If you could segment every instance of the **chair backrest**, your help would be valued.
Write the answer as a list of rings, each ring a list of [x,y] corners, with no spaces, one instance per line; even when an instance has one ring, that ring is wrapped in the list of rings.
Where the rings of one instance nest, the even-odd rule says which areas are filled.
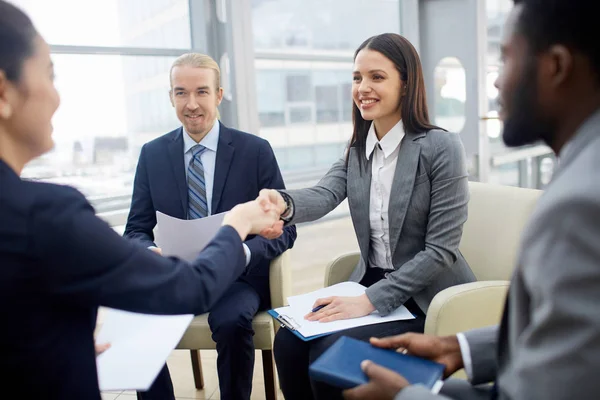
[[[464,225],[460,249],[478,280],[510,280],[515,265],[522,232],[542,191],[538,190],[488,184],[469,182],[471,196],[468,207],[468,219]]]
[[[287,297],[292,296],[292,278],[291,271],[290,250],[287,250],[279,256],[271,261],[269,278],[270,282],[271,306],[274,308],[281,307],[287,305]]]

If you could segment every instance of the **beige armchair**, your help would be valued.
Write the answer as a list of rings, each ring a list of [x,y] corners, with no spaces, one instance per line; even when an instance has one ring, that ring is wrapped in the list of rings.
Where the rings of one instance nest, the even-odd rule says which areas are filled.
[[[436,335],[448,335],[475,328],[487,326],[499,323],[504,304],[509,283],[516,261],[521,234],[542,191],[536,190],[469,182],[471,196],[468,208],[468,219],[464,225],[460,250],[472,269],[478,281],[448,288],[437,294],[432,301],[427,312],[425,327],[425,333]],[[359,259],[359,253],[351,253],[339,257],[327,266],[325,276],[325,287],[347,280]]]
[[[273,323],[273,319],[265,312],[261,312],[253,319],[254,339],[254,345],[257,350],[261,350],[262,355],[266,400],[276,400],[275,374],[273,360],[272,347],[277,326]],[[176,349],[189,349],[191,353],[192,365],[196,389],[202,389],[204,384],[199,350],[215,349],[216,345],[211,338],[211,331],[208,324],[208,314],[204,314],[194,318]],[[287,251],[271,262],[270,271],[270,287],[272,307],[275,308],[287,305],[287,297],[291,295],[291,271],[289,259],[289,251]]]

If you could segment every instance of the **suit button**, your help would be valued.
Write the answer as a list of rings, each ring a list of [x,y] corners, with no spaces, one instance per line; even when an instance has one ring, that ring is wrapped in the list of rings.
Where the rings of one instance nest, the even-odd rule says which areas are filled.
[[[388,272],[387,271],[384,275],[385,278],[387,279],[389,277],[390,273]]]

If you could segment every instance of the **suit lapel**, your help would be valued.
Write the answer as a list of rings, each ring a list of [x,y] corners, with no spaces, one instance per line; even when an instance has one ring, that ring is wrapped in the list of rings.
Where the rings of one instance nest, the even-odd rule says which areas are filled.
[[[369,216],[370,202],[371,172],[372,158],[367,161],[364,151],[351,146],[347,176],[347,190],[350,209],[357,235],[358,243],[365,261],[367,262],[370,245],[370,220]],[[361,161],[363,164],[361,168]]]
[[[181,215],[187,216],[188,202],[188,191],[186,179],[184,155],[183,152],[184,148],[183,141],[183,130],[181,127],[175,134],[174,138],[169,144],[168,148],[171,164],[178,189],[180,199],[183,210],[183,214]]]
[[[391,190],[388,210],[391,253],[393,257],[399,240],[409,203],[412,196],[419,160],[421,148],[419,143],[415,141],[418,137],[422,137],[426,134],[420,134],[416,135],[407,133],[403,139],[399,151],[398,158]]]
[[[215,214],[220,212],[219,207],[222,195],[233,158],[235,150],[232,144],[233,139],[230,130],[222,124],[220,125],[219,139],[217,149],[215,168],[212,197],[212,213]]]

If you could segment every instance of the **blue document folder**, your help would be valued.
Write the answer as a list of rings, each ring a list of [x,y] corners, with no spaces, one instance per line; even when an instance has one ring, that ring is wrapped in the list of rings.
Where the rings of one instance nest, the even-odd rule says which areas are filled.
[[[303,336],[300,332],[298,332],[294,326],[293,322],[286,319],[286,316],[280,315],[273,309],[266,312],[278,321],[281,325],[281,327],[287,329],[299,338],[304,341],[308,341],[331,334],[331,333],[320,334],[307,337]]]
[[[348,337],[342,336],[310,366],[309,373],[312,378],[343,389],[351,388],[368,382],[368,378],[360,368],[361,361],[368,360],[399,373],[412,384],[420,384],[432,389],[437,381],[441,379],[445,368],[442,364],[416,357],[399,353],[392,350],[377,348],[365,342]]]

